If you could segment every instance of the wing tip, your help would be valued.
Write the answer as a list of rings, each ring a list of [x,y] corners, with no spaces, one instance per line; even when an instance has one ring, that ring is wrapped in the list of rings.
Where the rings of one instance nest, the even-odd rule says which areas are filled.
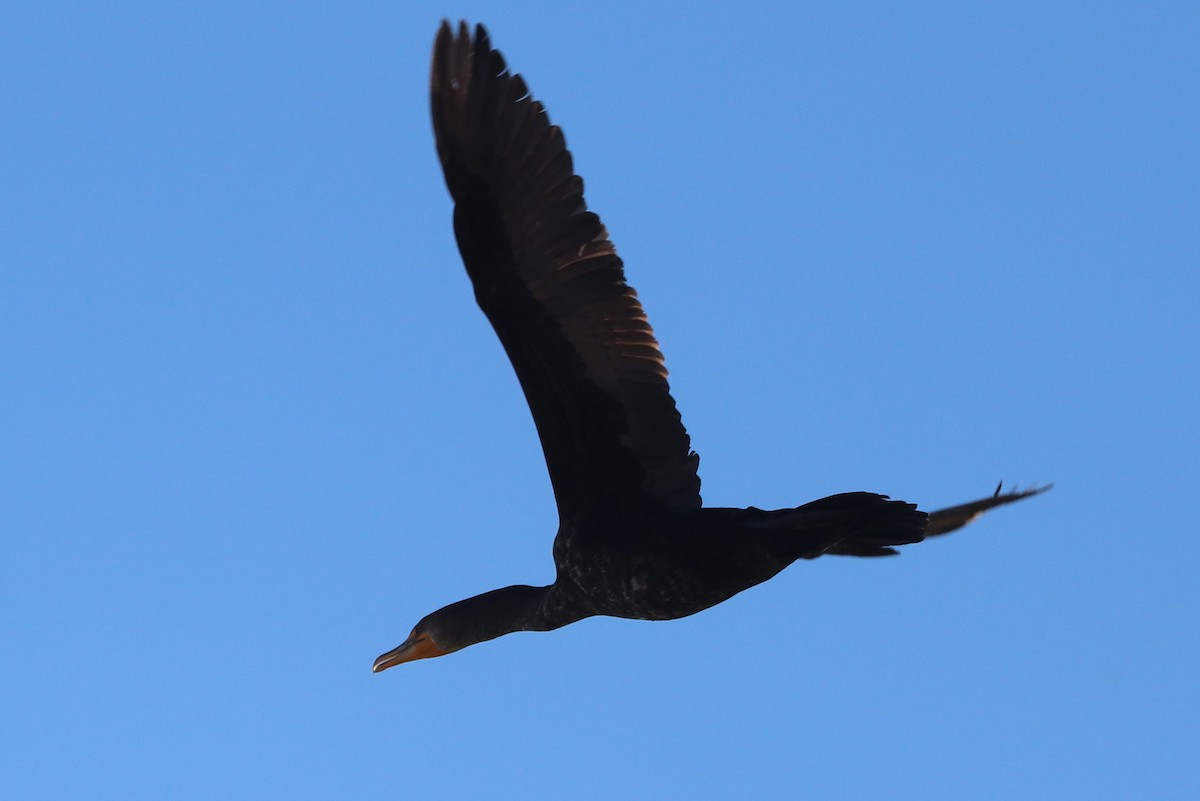
[[[930,515],[925,534],[927,538],[951,533],[971,523],[991,509],[1043,493],[1053,488],[1054,484],[1037,485],[1025,490],[1016,489],[1004,493],[1002,481],[992,495],[967,503],[934,511]]]
[[[1019,489],[1018,485],[1013,485],[1013,489],[1002,494],[1004,483],[1002,479],[997,485],[992,497],[1016,500],[1041,494],[1048,491],[1054,487],[1054,482],[1042,485],[1034,485],[1027,489],[1023,490]]]

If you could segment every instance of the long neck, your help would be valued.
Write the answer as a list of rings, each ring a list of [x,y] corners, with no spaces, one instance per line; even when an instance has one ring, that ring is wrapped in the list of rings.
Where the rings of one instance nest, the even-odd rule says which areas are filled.
[[[447,606],[435,613],[440,627],[455,640],[446,644],[454,650],[518,631],[546,631],[555,629],[580,619],[587,615],[574,613],[554,601],[551,587],[535,587],[524,585],[514,585],[484,593]]]

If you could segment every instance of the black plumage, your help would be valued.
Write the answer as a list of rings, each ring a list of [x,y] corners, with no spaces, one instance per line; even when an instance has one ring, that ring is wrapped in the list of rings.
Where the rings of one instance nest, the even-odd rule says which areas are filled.
[[[894,554],[896,547],[959,528],[987,509],[1042,491],[1009,492],[927,515],[914,505],[866,492],[844,493],[785,510],[702,508],[696,456],[669,391],[664,361],[645,314],[598,216],[588,211],[563,138],[519,76],[510,74],[480,25],[473,38],[464,22],[456,33],[444,22],[435,43],[431,83],[432,113],[437,149],[454,204],[454,231],[479,304],[501,340],[521,383],[541,440],[561,520],[553,549],[557,580],[548,587],[513,586],[489,592],[440,609],[420,621],[404,644],[376,659],[375,671],[415,659],[437,656],[514,631],[554,629],[592,615],[658,620],[678,618],[703,610],[773,576],[796,560],[828,554],[867,556]]]

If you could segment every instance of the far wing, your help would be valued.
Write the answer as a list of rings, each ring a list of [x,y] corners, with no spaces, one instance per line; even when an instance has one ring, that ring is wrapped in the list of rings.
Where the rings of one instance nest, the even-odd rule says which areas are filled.
[[[998,485],[995,492],[992,496],[968,503],[947,508],[930,513],[929,520],[924,532],[925,536],[929,537],[947,534],[972,522],[985,512],[993,508],[1039,494],[1051,489],[1053,485],[1038,487],[1023,491],[1014,491],[1001,494],[1002,485]]]

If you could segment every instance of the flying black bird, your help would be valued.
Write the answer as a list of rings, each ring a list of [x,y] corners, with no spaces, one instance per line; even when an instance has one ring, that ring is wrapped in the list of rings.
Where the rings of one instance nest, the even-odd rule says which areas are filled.
[[[453,201],[455,235],[477,299],[512,362],[536,423],[558,507],[560,526],[552,548],[557,580],[548,587],[509,586],[451,604],[421,619],[404,643],[375,660],[375,672],[409,661],[442,655],[516,631],[548,631],[594,615],[653,620],[673,619],[697,613],[775,575],[795,561],[826,555],[880,556],[897,553],[893,547],[957,529],[988,509],[1034,495],[1046,488],[1008,492],[927,515],[914,505],[867,492],[849,492],[783,510],[702,508],[696,456],[669,391],[663,358],[643,310],[598,216],[588,211],[564,139],[518,75],[510,74],[481,25],[472,37],[465,22],[456,33],[444,21],[435,41],[431,82],[432,113],[437,149]]]

